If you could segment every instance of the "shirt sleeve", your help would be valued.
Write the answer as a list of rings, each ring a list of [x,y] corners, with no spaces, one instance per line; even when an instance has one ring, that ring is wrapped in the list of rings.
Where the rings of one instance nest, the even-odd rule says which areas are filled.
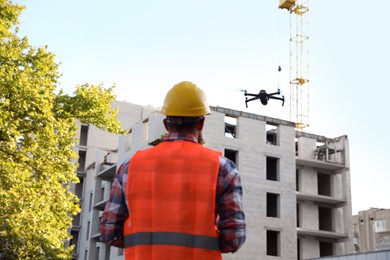
[[[101,241],[107,245],[112,246],[124,248],[123,239],[123,229],[125,220],[129,217],[128,209],[126,203],[125,188],[125,184],[122,182],[127,175],[128,163],[123,163],[120,167],[115,175],[110,194],[110,197],[106,205],[102,216],[102,220],[100,224],[100,237]]]
[[[220,251],[223,253],[235,252],[244,244],[246,237],[246,229],[245,216],[243,208],[242,199],[243,194],[240,176],[235,164],[227,158],[221,156],[220,161],[220,165],[217,188],[217,202],[216,213],[218,217],[217,224],[219,232],[219,239]]]

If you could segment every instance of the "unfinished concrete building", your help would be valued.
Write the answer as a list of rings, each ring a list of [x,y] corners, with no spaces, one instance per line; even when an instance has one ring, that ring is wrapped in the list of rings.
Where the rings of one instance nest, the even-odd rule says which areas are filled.
[[[323,256],[348,254],[353,252],[353,242],[349,162],[349,148],[347,136],[332,138],[296,131],[292,122],[220,107],[211,107],[213,113],[207,117],[204,132],[205,145],[221,152],[236,163],[241,175],[244,192],[244,206],[247,223],[247,241],[238,253],[224,255],[223,259],[305,259]],[[149,108],[119,102],[116,105],[128,112],[120,111],[119,118],[130,131],[129,135],[119,137],[99,130],[93,126],[81,125],[79,153],[81,166],[78,172],[81,182],[74,187],[82,202],[82,213],[75,218],[75,225],[72,231],[75,239],[71,242],[76,246],[73,259],[123,259],[123,250],[107,247],[99,241],[98,222],[108,198],[112,180],[118,166],[133,155],[137,150],[149,147],[166,132],[162,123],[163,115]]]
[[[352,225],[353,223],[354,239],[354,248],[356,253],[362,253],[374,251],[390,250],[390,209],[385,209],[371,208],[368,210],[358,212],[358,215],[353,216]]]

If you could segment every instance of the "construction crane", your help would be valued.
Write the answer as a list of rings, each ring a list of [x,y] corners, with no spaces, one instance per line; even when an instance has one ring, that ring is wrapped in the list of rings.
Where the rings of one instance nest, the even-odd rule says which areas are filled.
[[[309,106],[310,102],[309,95],[309,45],[308,25],[309,27],[308,14],[309,9],[308,4],[309,0],[279,0],[279,9],[286,9],[290,14],[290,96],[290,121],[295,122],[295,127],[300,130],[309,127]]]

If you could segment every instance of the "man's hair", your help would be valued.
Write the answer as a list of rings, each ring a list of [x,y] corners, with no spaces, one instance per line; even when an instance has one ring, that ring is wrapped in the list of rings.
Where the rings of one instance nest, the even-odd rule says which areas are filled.
[[[193,129],[197,125],[199,121],[203,120],[204,118],[203,116],[197,117],[191,117],[173,116],[167,116],[165,120],[166,122],[169,126],[170,130],[177,131],[182,131],[189,130]]]

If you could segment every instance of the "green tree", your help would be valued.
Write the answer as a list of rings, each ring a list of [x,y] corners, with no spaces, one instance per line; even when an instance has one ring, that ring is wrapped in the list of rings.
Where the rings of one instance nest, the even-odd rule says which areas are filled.
[[[29,45],[27,37],[18,37],[19,16],[24,7],[14,4],[8,0],[0,0],[0,259],[70,259],[72,247],[65,247],[70,238],[68,231],[72,223],[72,215],[78,214],[80,210],[77,197],[69,191],[69,185],[79,181],[75,172],[77,155],[73,149],[76,143],[76,120],[91,123],[103,129],[117,133],[123,133],[116,119],[117,111],[110,108],[110,104],[114,100],[113,87],[105,89],[100,85],[86,85],[77,86],[74,95],[66,95],[61,91],[56,90],[59,78],[58,65],[54,61],[54,54],[49,52],[46,47],[36,48]]]

